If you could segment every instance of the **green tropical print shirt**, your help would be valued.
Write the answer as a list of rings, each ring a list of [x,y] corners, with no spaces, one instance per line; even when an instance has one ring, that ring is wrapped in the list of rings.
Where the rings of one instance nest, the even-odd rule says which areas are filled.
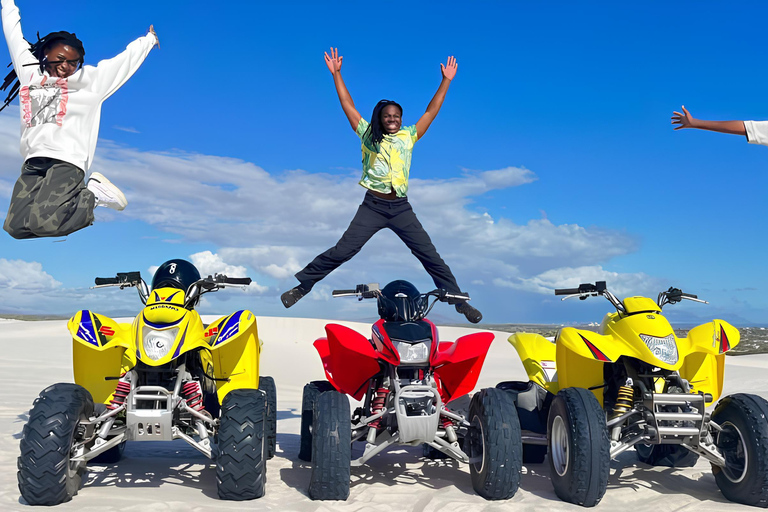
[[[385,134],[377,150],[369,137],[364,137],[369,124],[365,119],[361,118],[355,131],[361,140],[363,173],[359,184],[368,189],[386,194],[390,192],[390,188],[395,191],[398,197],[405,197],[407,193],[410,166],[413,146],[417,139],[416,126],[403,127],[395,134]]]

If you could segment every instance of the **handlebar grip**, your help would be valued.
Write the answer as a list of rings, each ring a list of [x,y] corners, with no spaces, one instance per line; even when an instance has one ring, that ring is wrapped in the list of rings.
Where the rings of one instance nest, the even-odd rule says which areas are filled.
[[[95,285],[106,285],[119,284],[120,280],[116,277],[112,278],[97,278],[99,277],[95,278]]]
[[[567,289],[555,289],[554,292],[555,295],[572,295],[582,293],[579,288],[569,288]]]
[[[224,284],[243,285],[250,285],[252,281],[252,279],[248,277],[242,278],[233,278],[227,277],[222,280],[223,285]]]

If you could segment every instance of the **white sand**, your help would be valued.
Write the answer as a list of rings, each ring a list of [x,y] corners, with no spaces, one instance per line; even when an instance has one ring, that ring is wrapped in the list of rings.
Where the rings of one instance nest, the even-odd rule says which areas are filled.
[[[278,414],[277,455],[268,462],[268,480],[265,498],[248,502],[227,502],[216,499],[215,471],[209,461],[182,441],[157,443],[129,443],[123,461],[114,465],[92,467],[81,491],[71,502],[58,506],[56,510],[111,511],[291,510],[302,511],[348,510],[414,511],[577,510],[582,508],[561,502],[552,490],[547,463],[527,466],[518,493],[509,501],[489,502],[474,494],[467,467],[452,461],[430,461],[420,458],[421,448],[409,448],[378,455],[362,468],[352,468],[351,494],[347,502],[312,502],[306,495],[310,474],[310,465],[298,460],[301,391],[306,382],[323,378],[322,366],[311,342],[324,335],[323,320],[259,317],[259,331],[264,344],[261,362],[263,375],[273,375],[278,389]],[[64,321],[0,323],[1,356],[0,367],[0,510],[30,510],[21,501],[15,478],[20,434],[33,400],[44,387],[57,382],[72,382],[71,342]],[[711,511],[747,509],[726,501],[718,491],[708,463],[700,458],[696,467],[684,469],[654,468],[637,462],[632,449],[612,461],[608,489],[598,508],[602,510],[683,510]],[[725,393],[750,392],[768,398],[768,355],[727,357]],[[506,340],[509,334],[497,332],[477,388],[490,387],[503,380],[525,380],[519,358]],[[440,327],[440,339],[453,340],[471,329]],[[368,335],[370,325],[340,322]]]

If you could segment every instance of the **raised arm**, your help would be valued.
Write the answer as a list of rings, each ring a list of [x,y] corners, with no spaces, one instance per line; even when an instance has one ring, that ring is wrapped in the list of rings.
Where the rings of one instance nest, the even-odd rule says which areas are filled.
[[[449,56],[446,66],[441,63],[442,80],[438,89],[428,106],[425,112],[416,124],[417,137],[421,139],[437,115],[444,101],[449,86],[457,71],[457,65],[455,57]]]
[[[683,105],[682,113],[674,111],[671,120],[671,124],[677,125],[674,130],[689,128],[693,128],[731,134],[746,136],[747,132],[744,121],[709,121],[694,118]]]
[[[333,76],[335,86],[342,108],[350,123],[353,130],[357,129],[359,122],[362,117],[356,109],[353,101],[345,85],[341,75],[341,69],[343,57],[339,56],[337,48],[331,48],[331,56],[325,51],[325,62]]]
[[[12,0],[2,0],[2,8],[1,12],[3,29],[8,47],[10,52],[13,65],[18,73],[25,64],[34,64],[38,62],[31,52],[29,43],[24,39],[21,27],[21,23],[19,10]]]
[[[110,59],[100,61],[96,67],[97,76],[96,81],[96,89],[102,93],[104,98],[108,98],[118,89],[136,72],[155,45],[159,45],[159,41],[152,25],[151,25],[147,34],[130,43],[122,53]]]

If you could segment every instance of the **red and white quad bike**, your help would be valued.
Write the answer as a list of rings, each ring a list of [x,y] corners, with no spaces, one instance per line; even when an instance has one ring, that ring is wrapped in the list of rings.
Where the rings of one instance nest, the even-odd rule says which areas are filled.
[[[394,445],[424,445],[425,456],[448,457],[469,464],[473,487],[477,493],[489,500],[509,499],[519,487],[522,463],[521,433],[514,402],[506,391],[491,388],[473,394],[467,416],[451,410],[445,405],[473,390],[494,335],[487,332],[478,332],[460,337],[455,342],[439,340],[436,326],[425,318],[437,300],[456,301],[469,298],[436,290],[422,295],[407,281],[394,281],[380,290],[377,284],[357,286],[355,290],[336,290],[333,297],[346,296],[377,300],[380,319],[373,325],[371,340],[349,328],[335,324],[326,325],[327,337],[319,338],[314,344],[322,360],[327,380],[311,382],[304,387],[302,409],[300,459],[313,462],[309,496],[315,500],[346,500],[350,490],[350,466],[361,466],[377,454]],[[351,446],[357,441],[366,443],[362,456],[353,460]],[[363,403],[351,415],[348,395]]]

